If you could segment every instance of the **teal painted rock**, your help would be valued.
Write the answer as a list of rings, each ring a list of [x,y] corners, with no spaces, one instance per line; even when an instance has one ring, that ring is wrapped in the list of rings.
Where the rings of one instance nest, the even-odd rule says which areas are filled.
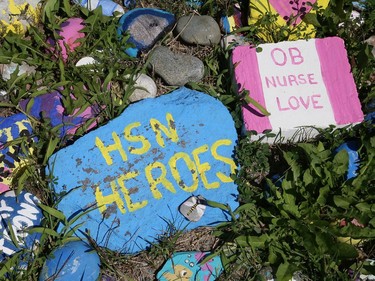
[[[162,269],[158,272],[157,277],[157,281],[172,281],[176,280],[193,281],[197,280],[208,281],[212,281],[216,280],[223,271],[223,266],[220,257],[216,256],[210,260],[205,263],[200,263],[211,253],[207,252],[180,252],[174,254],[164,265]]]
[[[131,253],[144,249],[168,227],[167,222],[171,222],[179,229],[190,229],[229,220],[228,214],[219,209],[206,206],[203,216],[197,222],[190,222],[179,210],[180,206],[193,195],[199,195],[205,199],[227,204],[234,210],[237,206],[237,189],[229,174],[235,172],[236,166],[232,158],[237,139],[237,134],[230,114],[222,103],[206,94],[185,88],[181,88],[171,93],[154,99],[146,99],[130,105],[122,115],[79,139],[72,145],[52,155],[46,173],[56,176],[55,192],[60,193],[67,193],[57,207],[69,218],[90,209],[76,223],[83,223],[78,232],[83,232],[87,229],[99,245],[115,250],[121,250]],[[193,212],[198,205],[189,204]]]
[[[41,273],[39,277],[39,281],[57,280],[60,281],[91,281],[98,280],[100,273],[100,260],[99,256],[95,250],[91,248],[88,244],[82,241],[76,241],[72,242],[69,242],[54,250],[44,264]]]

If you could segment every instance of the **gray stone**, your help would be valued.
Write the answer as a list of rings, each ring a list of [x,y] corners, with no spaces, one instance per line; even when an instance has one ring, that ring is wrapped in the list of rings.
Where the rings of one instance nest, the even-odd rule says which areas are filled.
[[[365,42],[373,47],[372,49],[372,53],[375,58],[375,35],[373,35],[366,40],[365,41]]]
[[[182,40],[189,44],[210,45],[215,45],[220,42],[221,36],[220,28],[218,24],[211,16],[206,16],[190,15],[188,16],[184,16],[179,19],[177,23],[176,30],[177,34],[180,34]]]
[[[180,86],[185,84],[189,82],[196,82],[202,79],[204,75],[204,67],[203,62],[199,59],[193,56],[184,54],[175,54],[166,47],[160,46],[155,49],[151,55],[150,60],[150,65],[152,69],[157,74],[162,77],[165,82],[169,85],[173,85]]]

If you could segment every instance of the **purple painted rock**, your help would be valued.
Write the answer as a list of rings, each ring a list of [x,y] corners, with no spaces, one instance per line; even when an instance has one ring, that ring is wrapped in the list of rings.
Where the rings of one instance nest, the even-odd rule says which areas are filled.
[[[301,127],[310,126],[324,128],[330,125],[342,126],[363,121],[363,115],[358,95],[348,60],[343,40],[337,37],[330,38],[293,41],[259,45],[260,52],[247,46],[239,46],[234,49],[232,61],[236,65],[235,72],[235,78],[240,91],[248,90],[251,98],[255,100],[269,112],[269,116],[250,103],[242,108],[246,130],[254,130],[261,134],[264,130],[271,130],[277,133],[281,130],[282,137],[296,139],[300,138],[305,139],[314,135],[318,132],[310,127],[301,131]]]
[[[84,281],[89,281],[98,280],[100,273],[100,258],[96,251],[85,242],[81,241],[76,241],[72,242],[69,242],[54,250],[52,252],[44,264],[38,281],[47,281],[51,280],[66,281],[71,281],[75,280]]]
[[[129,40],[127,42],[134,44],[134,47],[126,49],[125,51],[129,56],[136,57],[138,56],[140,52],[146,51],[152,48],[155,43],[165,34],[172,29],[175,22],[175,18],[173,14],[167,12],[162,10],[149,8],[138,8],[125,13],[120,19],[118,30],[119,35],[125,34],[125,32],[129,32],[130,36]]]
[[[77,234],[87,229],[99,245],[115,250],[133,253],[144,249],[162,233],[169,221],[180,229],[188,229],[215,224],[230,219],[227,213],[207,205],[203,216],[197,222],[189,222],[179,211],[179,206],[194,194],[199,195],[206,199],[228,204],[234,210],[237,206],[237,189],[230,174],[235,172],[236,166],[232,158],[237,139],[237,135],[231,115],[222,103],[207,94],[183,88],[154,99],[145,99],[131,105],[118,117],[107,124],[83,136],[74,143],[51,156],[46,173],[56,176],[55,192],[60,193],[67,193],[57,206],[68,218],[90,209],[90,211],[78,219],[77,223],[83,223]]]
[[[31,137],[32,131],[31,124],[27,116],[22,113],[19,113],[6,118],[0,117],[0,193],[8,190],[11,183],[12,177],[12,172],[22,166],[25,162],[22,158],[21,153],[21,149],[20,144],[14,144],[11,142],[21,137],[25,138],[25,142],[29,142],[30,143],[34,141]]]
[[[74,110],[73,114],[67,116],[61,100],[61,95],[57,92],[54,92],[42,95],[41,95],[34,98],[21,101],[19,105],[25,112],[29,102],[32,102],[32,105],[28,113],[32,116],[37,119],[46,118],[50,119],[51,124],[53,127],[60,126],[60,136],[62,137],[68,135],[74,135],[78,128],[79,128],[89,120],[93,118],[98,115],[99,111],[99,107],[94,105],[89,107],[81,113],[79,109]],[[96,122],[94,122],[86,129],[89,130],[96,126]]]
[[[217,279],[223,271],[223,266],[221,261],[220,256],[215,256],[210,260],[205,263],[201,262],[211,253],[207,252],[180,252],[178,253],[174,253],[172,257],[165,263],[162,269],[158,272],[157,276],[157,280],[160,281],[187,280],[186,281],[192,280],[213,281]]]
[[[39,203],[39,199],[30,193],[22,191],[16,198],[15,191],[9,191],[0,195],[0,215],[1,213],[0,222],[0,262],[6,257],[12,255],[22,249],[33,249],[40,238],[41,234],[37,233],[31,234],[27,233],[27,229],[36,226],[40,226],[43,217],[42,210],[36,205]],[[16,244],[13,243],[11,236],[11,232],[13,232],[15,236]]]

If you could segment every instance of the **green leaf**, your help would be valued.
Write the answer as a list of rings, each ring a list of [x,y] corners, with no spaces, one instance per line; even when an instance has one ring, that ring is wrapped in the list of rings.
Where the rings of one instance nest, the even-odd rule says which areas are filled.
[[[305,14],[303,18],[303,22],[307,23],[305,24],[310,24],[314,26],[315,27],[319,27],[321,26],[319,22],[316,14],[312,13],[309,13]]]
[[[290,281],[296,268],[289,263],[287,262],[285,262],[280,265],[279,266],[276,273],[276,279],[279,281]]]
[[[41,203],[39,203],[39,207],[46,212],[52,216],[57,218],[63,222],[67,221],[66,220],[66,218],[64,214],[60,211],[54,208],[48,206]]]
[[[358,253],[355,247],[354,246],[347,243],[338,243],[333,247],[332,247],[336,252],[337,256],[342,259],[347,259],[356,258],[358,255]]]
[[[345,197],[337,195],[336,194],[333,198],[334,202],[336,206],[344,209],[348,209],[350,207],[351,201],[352,200],[350,200]]]
[[[349,158],[348,153],[346,150],[342,150],[336,154],[333,160],[333,170],[339,175],[343,175],[347,172],[348,168],[348,164]]]
[[[43,233],[50,235],[50,236],[59,237],[60,235],[59,233],[52,229],[43,227],[34,227],[30,229],[26,232],[31,233],[40,233],[45,234]]]
[[[263,235],[259,236],[240,236],[235,239],[235,242],[241,247],[248,247],[248,246],[256,248],[264,248],[265,246],[265,242],[267,241],[267,237],[266,235]]]

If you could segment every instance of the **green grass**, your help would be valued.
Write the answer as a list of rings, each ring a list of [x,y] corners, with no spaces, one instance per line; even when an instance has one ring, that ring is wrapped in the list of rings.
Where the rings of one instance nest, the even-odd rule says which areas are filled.
[[[221,256],[226,270],[221,280],[261,280],[264,268],[271,268],[278,280],[288,280],[296,270],[313,280],[350,280],[349,269],[356,273],[375,270],[364,263],[365,259],[375,257],[375,193],[374,174],[375,141],[373,125],[366,123],[343,129],[330,128],[321,130],[318,137],[305,142],[268,145],[257,140],[253,133],[241,134],[242,120],[240,106],[247,101],[233,90],[230,62],[230,49],[224,50],[218,46],[212,47],[185,46],[186,50],[198,54],[205,64],[205,79],[199,83],[189,83],[188,87],[207,93],[219,99],[230,111],[240,134],[235,156],[241,167],[233,177],[238,186],[241,206],[236,210],[231,210],[232,220],[213,229],[213,237],[215,243],[207,242],[204,246],[193,243],[185,237],[185,231],[167,220],[164,233],[160,233],[159,242],[151,246],[149,250],[138,255],[119,254],[99,247],[90,240],[100,255],[104,272],[121,280],[149,280],[174,251],[205,249]],[[91,104],[105,105],[99,116],[100,126],[117,116],[129,105],[128,99],[133,89],[132,80],[124,77],[128,74],[147,73],[147,55],[136,59],[127,56],[122,50],[128,45],[126,36],[119,42],[116,32],[117,18],[102,17],[99,9],[93,12],[71,5],[69,1],[47,0],[44,4],[41,24],[30,29],[25,37],[12,34],[0,39],[0,63],[21,62],[25,61],[38,71],[30,76],[13,74],[8,82],[0,80],[0,88],[10,93],[9,100],[0,104],[2,110],[20,111],[16,106],[21,99],[40,95],[62,87],[63,104],[69,114],[76,108],[86,109]],[[41,198],[44,215],[43,227],[32,230],[43,234],[39,247],[33,251],[22,251],[0,265],[0,280],[37,280],[42,264],[52,249],[75,238],[70,227],[77,217],[68,221],[62,213],[55,209],[58,199],[49,186],[54,177],[47,177],[43,172],[49,157],[57,150],[65,146],[67,140],[58,138],[58,128],[52,128],[48,119],[32,120],[32,127],[38,142],[31,142],[29,138],[15,140],[21,147],[28,164],[14,177],[13,188],[30,190]],[[374,60],[369,46],[362,41],[374,34],[375,18],[375,2],[369,0],[363,13],[364,24],[359,25],[348,18],[353,7],[349,0],[331,0],[330,9],[317,11],[317,17],[309,20],[318,23],[317,37],[340,36],[345,42],[364,113],[375,110],[369,106],[375,97],[374,76]],[[45,51],[47,38],[58,39],[56,31],[60,23],[72,16],[84,17],[86,35],[81,44],[65,64],[59,59],[52,59],[51,54]],[[265,42],[256,36],[258,31],[266,32],[274,42],[285,40],[292,33],[301,32],[296,28],[278,27],[271,15],[266,15],[255,24],[238,30],[249,41],[256,44]],[[346,180],[345,174],[348,158],[345,152],[334,154],[335,150],[343,141],[353,139],[360,140],[360,168],[356,179]],[[192,10],[182,1],[142,0],[144,7],[159,7],[180,16]],[[209,14],[217,18],[229,12],[236,1],[219,1],[207,0],[199,12]],[[101,63],[92,68],[76,68],[73,63],[82,56],[94,56]],[[355,217],[365,228],[350,224],[338,228],[337,222],[343,220],[350,221]],[[30,262],[27,270],[21,273],[16,267],[21,257]],[[161,94],[173,90],[155,77]],[[361,240],[359,244],[342,243],[339,237],[350,237]],[[162,40],[163,44],[178,44],[170,33]],[[281,188],[271,180],[278,173],[282,179]],[[66,225],[62,231],[56,232],[58,222]],[[77,132],[76,138],[84,134],[84,128]],[[193,239],[200,241],[199,232],[195,233]],[[71,88],[76,99],[70,99]],[[214,207],[227,208],[211,202]],[[110,81],[113,86],[107,90]]]

